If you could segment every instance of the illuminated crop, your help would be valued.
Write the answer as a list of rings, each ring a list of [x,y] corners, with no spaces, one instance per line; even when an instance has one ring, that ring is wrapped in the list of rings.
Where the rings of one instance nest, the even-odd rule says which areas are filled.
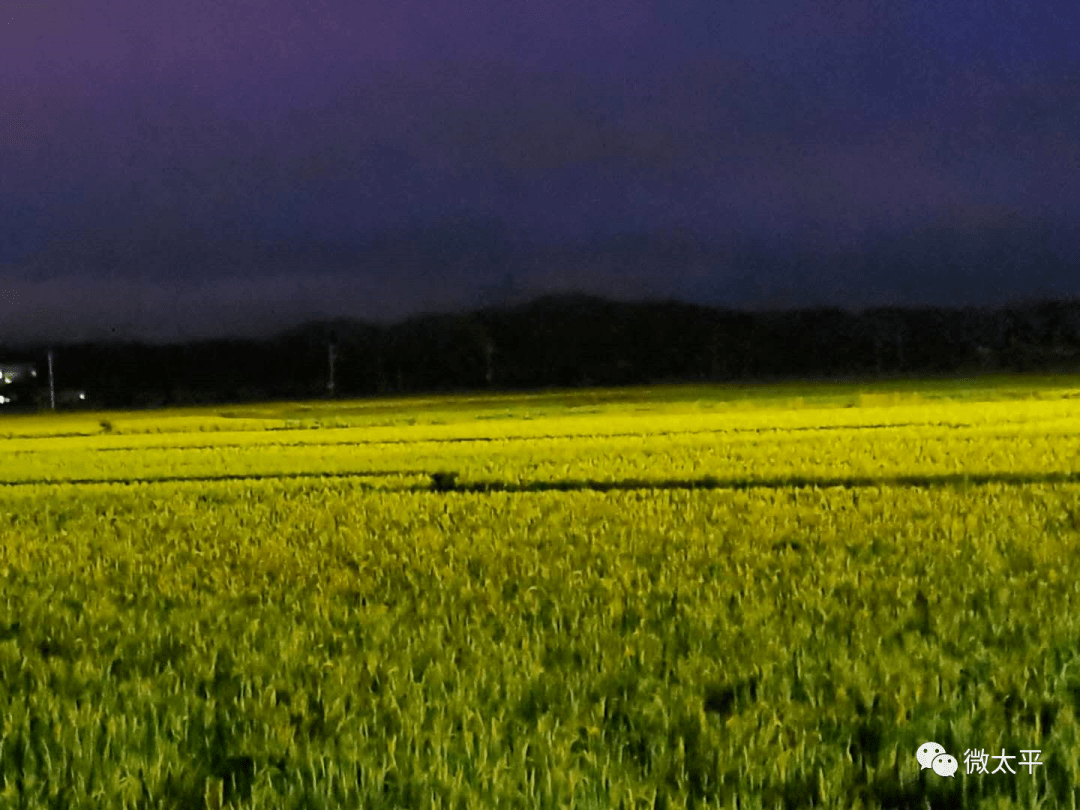
[[[1066,396],[998,403],[868,399],[859,407],[672,404],[655,394],[650,409],[576,415],[554,408],[533,418],[477,419],[482,401],[425,423],[425,407],[413,405],[417,424],[370,425],[343,406],[334,429],[270,429],[244,414],[240,430],[199,430],[221,416],[112,417],[113,432],[50,438],[45,418],[1,446],[0,526],[0,807],[822,807],[939,806],[1072,806],[1079,781],[1080,597],[1075,559],[1080,545],[1080,413]],[[1037,776],[967,775],[963,748],[1040,748],[1045,766]],[[954,779],[922,774],[914,752],[932,739],[961,761]]]

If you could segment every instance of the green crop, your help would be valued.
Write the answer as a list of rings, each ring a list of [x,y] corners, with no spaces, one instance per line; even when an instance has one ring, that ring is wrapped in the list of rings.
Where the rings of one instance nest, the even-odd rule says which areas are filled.
[[[1080,408],[1070,388],[1045,385],[1006,402],[1001,383],[945,402],[935,392],[831,389],[774,392],[760,401],[703,388],[542,398],[324,405],[285,414],[275,405],[239,413],[111,414],[112,432],[74,429],[76,416],[14,420],[0,453],[0,693],[0,806],[36,808],[815,807],[1073,807],[1080,790],[1080,593],[1075,562],[1080,544]],[[1041,751],[1033,774],[968,774],[963,757],[966,750]],[[961,761],[954,779],[920,769],[915,750],[932,739]]]

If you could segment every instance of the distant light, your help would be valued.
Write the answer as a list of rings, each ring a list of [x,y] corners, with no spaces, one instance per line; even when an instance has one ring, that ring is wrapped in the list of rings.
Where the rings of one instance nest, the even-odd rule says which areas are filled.
[[[84,392],[80,392],[79,394],[79,398],[80,400],[84,400],[86,399],[86,395]]]
[[[0,404],[6,404],[9,400],[10,399],[2,395],[0,395]]]

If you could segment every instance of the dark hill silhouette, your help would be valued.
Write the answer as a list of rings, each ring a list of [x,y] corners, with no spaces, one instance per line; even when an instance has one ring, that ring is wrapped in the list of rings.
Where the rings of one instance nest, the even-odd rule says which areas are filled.
[[[54,346],[58,388],[87,390],[87,405],[119,407],[327,396],[329,346],[334,345],[336,396],[360,396],[393,393],[639,384],[681,381],[715,381],[960,373],[981,370],[1080,370],[1080,301],[1041,301],[996,308],[877,308],[860,312],[824,307],[784,311],[746,312],[671,301],[626,303],[580,294],[546,296],[526,304],[481,309],[465,314],[428,314],[385,327],[347,319],[305,323],[266,340],[223,339],[171,345],[99,342]],[[43,370],[46,346],[0,348],[0,358],[34,359]]]

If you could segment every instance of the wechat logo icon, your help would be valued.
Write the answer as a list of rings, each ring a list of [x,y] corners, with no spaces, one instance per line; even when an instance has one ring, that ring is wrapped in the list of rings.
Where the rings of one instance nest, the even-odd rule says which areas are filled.
[[[922,770],[930,768],[938,775],[944,777],[954,777],[958,764],[956,758],[946,753],[944,747],[934,742],[927,742],[919,747],[916,756]]]

